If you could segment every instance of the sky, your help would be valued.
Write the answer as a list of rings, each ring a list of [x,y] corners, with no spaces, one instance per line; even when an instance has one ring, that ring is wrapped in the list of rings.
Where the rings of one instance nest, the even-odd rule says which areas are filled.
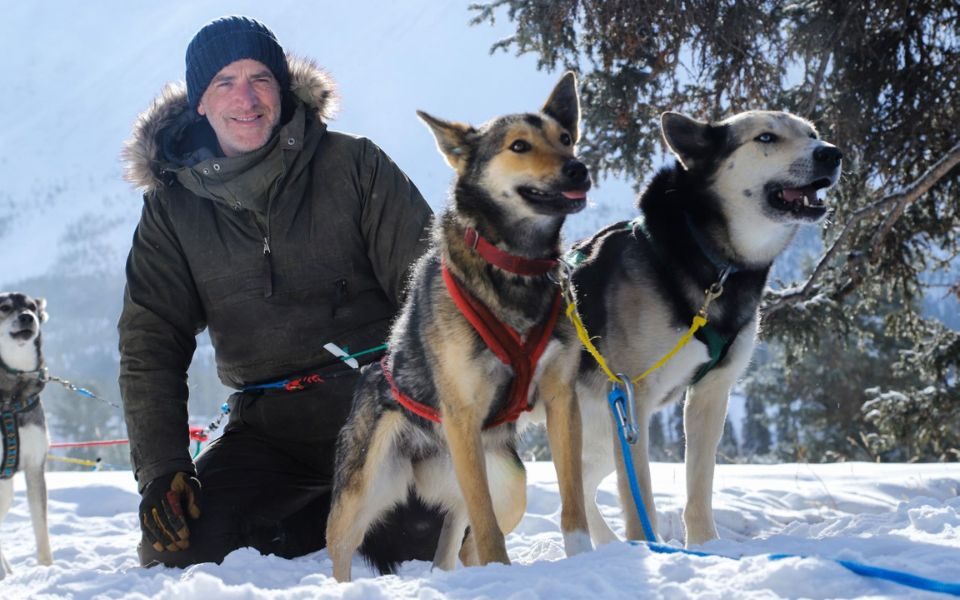
[[[6,600],[185,598],[256,600],[339,598],[351,600],[473,598],[537,600],[649,598],[739,600],[790,598],[856,598],[931,599],[948,597],[854,574],[835,562],[837,558],[953,583],[960,594],[960,464],[941,464],[719,465],[716,477],[714,503],[720,539],[696,549],[744,559],[653,553],[645,547],[618,542],[566,559],[559,529],[559,493],[552,463],[528,463],[528,502],[526,516],[506,540],[512,566],[459,567],[451,572],[431,571],[429,562],[413,561],[402,564],[397,576],[378,577],[355,557],[352,583],[339,584],[332,577],[332,564],[326,549],[291,561],[244,548],[229,554],[221,565],[202,564],[183,569],[139,568],[136,556],[138,495],[129,471],[48,473],[53,567],[37,567],[22,474],[14,478],[16,493],[12,509],[0,527],[0,544],[14,572],[0,583],[0,596]],[[652,472],[660,535],[666,544],[678,546],[682,537],[683,465],[654,462]],[[623,534],[623,521],[617,504],[615,478],[609,477],[597,494],[602,511],[619,535]],[[785,553],[812,557],[768,560],[771,553]]]
[[[494,25],[471,26],[467,0],[440,2],[424,0],[303,3],[292,0],[219,2],[71,2],[55,0],[42,3],[23,2],[5,5],[0,30],[2,44],[17,51],[6,53],[7,88],[0,96],[0,114],[10,115],[0,132],[0,237],[30,258],[0,268],[0,287],[46,270],[56,262],[58,249],[82,220],[101,224],[97,233],[106,239],[103,261],[108,268],[121,269],[140,210],[140,194],[123,181],[119,154],[138,114],[147,108],[166,82],[184,80],[184,50],[196,31],[210,20],[228,14],[247,14],[270,26],[288,53],[314,58],[337,82],[342,107],[331,128],[372,138],[404,169],[436,211],[444,204],[453,174],[437,151],[431,134],[414,114],[419,108],[441,118],[478,124],[503,113],[539,110],[562,73],[537,71],[535,57],[489,52],[491,45],[514,32],[504,12]],[[613,181],[594,189],[589,209],[578,215],[571,238],[586,235],[612,219],[605,204],[613,204],[618,219],[633,215],[634,195],[627,182]]]

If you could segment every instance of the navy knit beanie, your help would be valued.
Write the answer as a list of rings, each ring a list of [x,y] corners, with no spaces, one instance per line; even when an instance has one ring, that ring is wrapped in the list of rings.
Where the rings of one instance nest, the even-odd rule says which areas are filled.
[[[289,88],[289,72],[284,52],[273,33],[264,25],[253,19],[241,16],[229,16],[214,20],[202,28],[188,45],[186,53],[186,77],[189,106],[195,111],[207,87],[218,72],[232,62],[243,59],[257,60],[269,68],[279,84],[281,93]]]

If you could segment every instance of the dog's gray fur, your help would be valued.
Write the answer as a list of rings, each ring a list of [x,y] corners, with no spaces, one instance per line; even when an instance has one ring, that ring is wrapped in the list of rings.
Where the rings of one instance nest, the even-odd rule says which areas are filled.
[[[703,303],[704,294],[726,266],[736,269],[723,284],[723,294],[708,310],[710,325],[733,342],[719,363],[694,385],[695,374],[708,360],[707,346],[695,339],[666,364],[638,384],[635,391],[640,440],[630,447],[645,505],[655,528],[656,521],[648,460],[648,420],[652,412],[684,397],[687,501],[683,516],[688,546],[717,538],[711,502],[715,455],[723,429],[730,389],[750,361],[757,329],[757,309],[772,261],[786,248],[800,224],[816,222],[827,212],[815,189],[833,186],[839,178],[841,153],[820,139],[811,123],[784,112],[750,111],[718,123],[704,123],[674,112],[662,115],[663,138],[679,162],[659,172],[638,200],[644,225],[618,224],[575,246],[587,258],[573,275],[580,315],[613,371],[634,378],[648,369],[676,344]],[[583,357],[578,387],[584,427],[584,482],[591,535],[597,544],[617,539],[594,505],[597,485],[616,467],[628,539],[644,538],[629,489],[606,398],[610,383],[591,356]]]
[[[33,299],[23,293],[0,292],[0,407],[5,413],[15,402],[38,395],[44,386],[42,376],[44,362],[41,350],[40,324],[46,320],[45,299]],[[16,425],[19,431],[19,460],[18,469],[24,472],[27,488],[27,498],[37,546],[37,560],[39,565],[51,565],[52,561],[47,520],[47,496],[44,470],[49,443],[42,405],[38,401],[29,408],[16,414]],[[14,497],[13,478],[0,479],[0,523],[10,509]],[[13,571],[0,550],[0,580]]]

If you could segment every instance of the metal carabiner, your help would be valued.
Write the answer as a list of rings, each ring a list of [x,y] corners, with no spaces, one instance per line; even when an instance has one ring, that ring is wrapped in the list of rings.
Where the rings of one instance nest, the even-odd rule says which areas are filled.
[[[625,395],[621,395],[615,405],[617,413],[617,417],[623,429],[625,438],[628,443],[632,445],[638,441],[640,436],[640,427],[637,420],[637,414],[634,396],[634,387],[630,378],[624,374],[618,373],[619,383],[613,382],[611,393],[615,392],[622,382]]]

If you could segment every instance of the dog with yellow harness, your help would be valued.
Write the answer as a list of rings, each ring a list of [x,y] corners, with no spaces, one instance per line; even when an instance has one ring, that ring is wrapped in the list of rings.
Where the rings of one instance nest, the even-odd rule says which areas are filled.
[[[416,265],[405,303],[389,337],[389,353],[382,363],[366,369],[357,387],[352,412],[338,439],[333,499],[326,537],[336,579],[349,581],[353,554],[368,531],[412,489],[424,502],[441,507],[446,515],[433,565],[446,570],[455,566],[458,549],[464,564],[509,563],[503,536],[518,524],[526,507],[525,472],[516,450],[518,417],[530,408],[545,412],[550,444],[558,474],[562,504],[561,526],[568,555],[590,549],[580,468],[581,432],[574,387],[580,351],[573,329],[560,315],[562,301],[555,281],[559,270],[560,231],[566,216],[584,208],[591,182],[587,168],[575,156],[580,114],[575,75],[564,74],[540,112],[502,116],[476,128],[418,113],[434,134],[440,151],[456,173],[449,207],[435,220],[432,247]]]
[[[648,455],[648,423],[651,413],[685,397],[684,420],[687,500],[683,515],[687,546],[718,538],[711,503],[716,450],[722,435],[730,390],[749,362],[757,334],[758,308],[772,262],[788,245],[800,225],[819,222],[828,210],[819,193],[838,182],[842,155],[836,147],[822,140],[812,124],[787,112],[751,111],[711,124],[672,111],[662,115],[662,136],[678,161],[659,172],[639,198],[640,218],[610,226],[575,246],[568,259],[576,265],[572,275],[578,313],[584,327],[585,352],[577,387],[584,425],[584,482],[591,537],[598,544],[617,539],[593,501],[599,484],[616,467],[628,539],[648,539],[638,513],[610,414],[608,395],[612,390],[628,400],[615,402],[631,443],[628,456],[634,465],[653,533],[656,523]]]

